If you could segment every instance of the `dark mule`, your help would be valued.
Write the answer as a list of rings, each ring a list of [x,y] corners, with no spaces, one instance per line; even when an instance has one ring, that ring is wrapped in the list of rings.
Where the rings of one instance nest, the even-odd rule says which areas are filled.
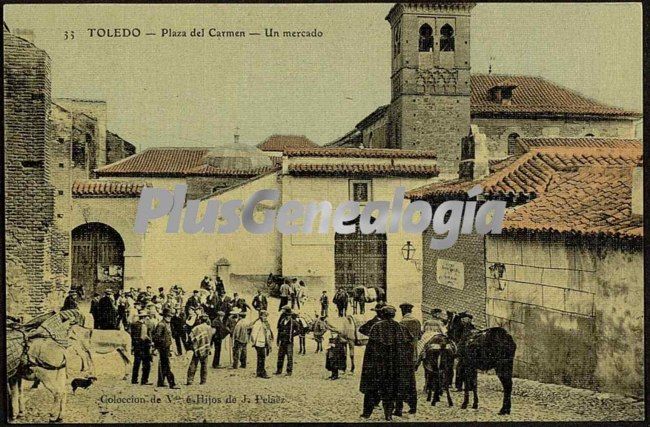
[[[449,336],[458,345],[459,369],[457,373],[462,375],[465,384],[464,391],[464,398],[461,408],[466,409],[469,399],[469,390],[473,390],[473,409],[478,409],[477,378],[478,370],[486,371],[494,368],[503,388],[503,405],[498,414],[502,415],[509,414],[511,410],[512,379],[514,358],[516,350],[516,344],[510,334],[503,327],[495,327],[477,331],[471,323],[471,316],[465,313],[460,313],[451,318],[448,326]]]
[[[454,359],[456,355],[456,347],[453,341],[444,335],[435,335],[425,346],[418,362],[418,365],[422,360],[425,371],[425,388],[427,395],[427,401],[431,401],[432,407],[440,400],[443,390],[446,392],[447,400],[449,407],[453,406],[453,402],[449,391],[450,379],[453,374]]]

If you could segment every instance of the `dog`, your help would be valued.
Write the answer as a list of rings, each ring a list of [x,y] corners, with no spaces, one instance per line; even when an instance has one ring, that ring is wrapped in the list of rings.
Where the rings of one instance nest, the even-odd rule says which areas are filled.
[[[77,378],[73,379],[71,383],[72,389],[74,394],[77,388],[82,388],[87,389],[91,384],[97,380],[97,378],[93,376],[89,376],[91,377],[83,378]]]

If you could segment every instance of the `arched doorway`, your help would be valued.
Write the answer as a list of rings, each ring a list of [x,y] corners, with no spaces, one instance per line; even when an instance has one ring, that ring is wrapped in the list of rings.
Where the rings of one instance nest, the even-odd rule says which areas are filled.
[[[91,295],[95,292],[102,293],[107,289],[122,290],[124,281],[124,243],[118,232],[105,224],[93,222],[81,225],[72,230],[72,285],[82,285],[86,295]]]
[[[344,288],[347,292],[357,286],[374,287],[379,287],[387,291],[386,282],[386,261],[387,257],[386,234],[361,234],[359,227],[359,218],[344,224],[356,224],[356,232],[349,234],[335,234],[335,249],[334,253],[335,263],[335,289]]]

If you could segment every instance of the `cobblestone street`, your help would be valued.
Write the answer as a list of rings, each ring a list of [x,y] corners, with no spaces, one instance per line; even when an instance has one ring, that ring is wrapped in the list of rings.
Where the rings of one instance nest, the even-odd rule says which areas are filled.
[[[275,421],[298,422],[302,421],[349,422],[361,421],[360,416],[363,396],[359,391],[359,381],[364,347],[357,347],[355,357],[357,372],[344,374],[338,381],[327,380],[329,373],[325,369],[324,353],[315,354],[315,342],[308,335],[306,356],[294,354],[294,376],[273,376],[269,381],[255,378],[255,355],[249,348],[247,369],[234,370],[229,368],[209,369],[208,384],[199,386],[197,377],[193,386],[185,386],[189,354],[173,358],[172,365],[180,390],[150,386],[133,385],[121,378],[123,367],[117,355],[96,355],[95,360],[98,381],[87,389],[80,389],[68,396],[66,422],[107,422],[116,423],[139,422],[235,422],[239,421],[270,422]],[[418,414],[393,419],[400,421],[564,421],[572,420],[591,421],[641,420],[643,416],[643,404],[630,399],[554,385],[542,384],[531,381],[515,379],[512,414],[505,417],[497,415],[501,402],[501,391],[497,378],[489,373],[479,377],[479,410],[461,410],[462,393],[453,392],[454,408],[439,404],[433,408],[420,393]],[[21,422],[47,422],[52,400],[50,393],[41,386],[36,390],[29,390],[30,382],[25,385],[27,401],[27,415]],[[275,347],[267,361],[267,371],[272,375],[277,359],[277,351]],[[271,325],[277,323],[277,300],[271,299]],[[158,359],[154,359],[150,381],[155,382]],[[382,411],[377,409],[370,421],[383,421]],[[421,368],[417,374],[419,390],[423,383],[423,373]],[[227,364],[230,359],[224,354],[221,364]],[[314,303],[308,302],[307,310],[312,311]],[[122,400],[122,403],[107,403],[114,400]]]

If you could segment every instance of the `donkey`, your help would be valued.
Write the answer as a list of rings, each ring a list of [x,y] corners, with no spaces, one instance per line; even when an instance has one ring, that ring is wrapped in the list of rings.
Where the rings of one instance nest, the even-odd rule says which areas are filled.
[[[418,358],[417,367],[422,361],[425,371],[425,388],[427,395],[427,401],[431,401],[432,407],[440,400],[443,390],[446,392],[447,402],[450,407],[454,406],[449,389],[450,379],[453,374],[453,369],[454,359],[456,355],[456,344],[445,335],[438,334],[427,340]]]
[[[450,320],[448,328],[449,336],[458,346],[459,366],[463,368],[456,373],[462,375],[465,384],[464,391],[464,399],[460,409],[467,409],[469,398],[469,390],[473,390],[473,409],[478,409],[477,377],[478,370],[486,371],[494,368],[503,388],[503,403],[499,415],[511,414],[511,402],[513,365],[516,348],[516,343],[510,334],[503,327],[494,327],[478,331],[471,323],[471,316],[465,313],[455,314]]]

